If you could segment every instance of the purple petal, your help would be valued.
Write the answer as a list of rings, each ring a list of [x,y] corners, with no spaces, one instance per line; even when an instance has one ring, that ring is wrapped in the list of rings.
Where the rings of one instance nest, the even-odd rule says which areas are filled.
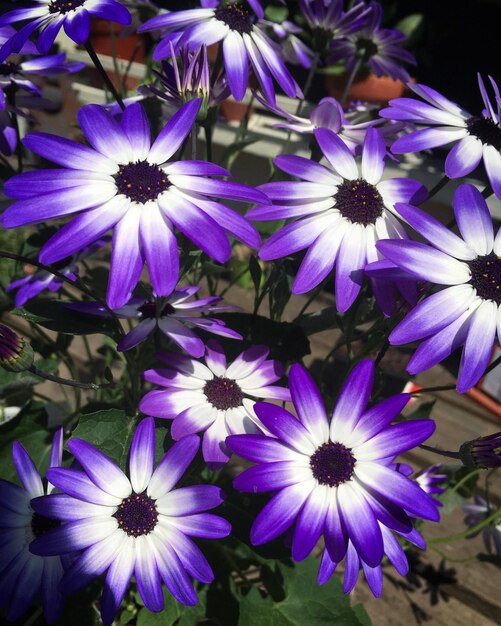
[[[203,437],[202,448],[203,457],[207,464],[209,469],[216,470],[226,463],[231,455],[231,452],[225,442],[227,437],[230,433],[228,429],[224,415],[221,411],[214,421],[206,430]]]
[[[68,521],[74,521],[88,517],[105,516],[110,514],[110,506],[99,505],[80,500],[68,495],[61,493],[56,493],[46,496],[41,496],[32,500],[31,505],[36,512],[45,517]]]
[[[469,135],[461,140],[452,148],[447,157],[445,163],[445,174],[451,179],[461,178],[472,172],[478,165],[483,155],[482,142],[476,137]]]
[[[167,161],[179,148],[190,132],[198,114],[202,103],[202,98],[190,100],[186,103],[173,115],[164,127],[151,147],[147,158],[150,163],[155,164],[161,164]]]
[[[219,506],[224,500],[224,493],[220,488],[214,485],[196,485],[185,487],[171,491],[161,498],[157,500],[157,510],[163,515],[178,517],[202,512]]]
[[[268,197],[261,191],[240,183],[226,180],[218,180],[196,176],[173,175],[168,177],[172,185],[190,194],[200,194],[249,203],[265,203],[269,202]]]
[[[342,560],[345,556],[348,544],[348,538],[342,522],[342,516],[340,512],[337,497],[334,493],[329,502],[329,509],[325,519],[325,526],[324,537],[326,549],[331,559],[336,563]]]
[[[416,152],[441,146],[460,140],[465,136],[467,131],[463,128],[453,129],[449,127],[436,127],[423,129],[412,132],[407,135],[396,140],[392,146],[392,153],[399,154],[410,152]]]
[[[135,538],[135,550],[136,554],[135,567],[135,575],[136,581],[140,595],[147,609],[153,612],[160,612],[164,607],[164,601],[161,581],[156,559],[158,552],[154,543],[149,535],[144,535]]]
[[[401,576],[406,576],[409,570],[409,566],[406,555],[396,538],[394,537],[393,533],[384,526],[381,527],[385,548],[385,553],[389,560],[393,566]]]
[[[118,527],[118,523],[116,519],[112,517],[92,517],[86,519],[68,522],[53,530],[48,531],[42,535],[34,539],[30,546],[30,550],[33,554],[37,554],[43,556],[51,556],[65,554],[83,549],[110,536]]]
[[[489,181],[494,192],[498,198],[501,198],[501,155],[494,145],[484,145],[483,150],[484,164]]]
[[[197,595],[194,590],[193,585],[186,572],[184,567],[176,553],[168,542],[163,542],[154,537],[152,541],[155,547],[155,551],[156,563],[161,577],[170,592],[176,600],[185,605],[195,605],[198,601]]]
[[[455,192],[453,201],[456,220],[462,236],[467,243],[478,255],[483,256],[488,254],[492,251],[494,243],[494,234],[492,220],[490,212],[486,202],[481,193],[472,185],[465,184],[458,187]]]
[[[245,95],[248,79],[248,57],[242,37],[236,30],[230,30],[223,41],[223,48],[224,62],[227,79],[232,94],[236,101],[241,101]]]
[[[317,216],[313,216],[298,220],[287,225],[271,236],[264,244],[259,252],[259,257],[264,260],[272,260],[292,254],[307,247],[323,232],[325,228],[330,226],[332,220],[331,216]]]
[[[135,546],[133,538],[125,542],[123,546],[111,564],[107,574],[101,599],[101,614],[103,622],[106,626],[110,625],[114,621],[116,614],[128,588],[134,570],[135,560]]]
[[[84,44],[88,39],[90,31],[90,13],[83,7],[80,11],[69,12],[64,22],[64,29],[69,38],[73,40],[76,43],[80,45]]]
[[[154,419],[150,417],[142,420],[137,427],[131,445],[129,466],[130,464],[130,479],[134,493],[141,494],[147,487],[153,471],[155,451],[155,428]]]
[[[270,432],[293,448],[303,453],[309,455],[314,452],[315,446],[308,431],[299,420],[296,419],[292,414],[281,407],[272,404],[261,402],[257,402],[253,407],[257,416]]]
[[[297,520],[293,538],[292,551],[292,556],[295,561],[302,561],[311,553],[318,541],[324,529],[324,525],[331,495],[331,491],[329,487],[325,486],[317,486],[310,494],[299,514]]]
[[[317,584],[321,585],[325,584],[332,576],[337,566],[337,562],[331,560],[327,550],[324,550],[322,558],[317,577]]]
[[[135,154],[126,134],[112,115],[101,106],[92,104],[81,107],[78,113],[78,119],[81,127],[86,137],[93,148],[99,153],[117,162],[128,163],[134,158]]]
[[[335,285],[336,305],[338,311],[342,313],[348,310],[354,302],[360,291],[364,276],[364,268],[367,262],[365,227],[361,224],[352,224],[343,237],[336,262],[336,281]]]
[[[362,155],[362,177],[372,185],[376,185],[380,180],[383,174],[386,154],[386,146],[383,138],[381,134],[377,129],[370,127],[367,131],[366,137],[364,143]]]
[[[289,174],[313,183],[320,183],[326,185],[334,185],[340,182],[332,170],[320,164],[303,157],[294,155],[279,155],[274,160],[275,165],[284,171]]]
[[[161,331],[165,334],[175,343],[191,356],[196,357],[202,357],[205,351],[205,346],[203,342],[193,331],[178,320],[171,317],[159,319],[158,324]]]
[[[52,468],[47,471],[47,477],[50,482],[66,494],[90,503],[101,504],[107,506],[116,506],[120,504],[122,497],[111,495],[97,487],[84,473],[76,470],[64,468]]]
[[[349,542],[347,550],[343,586],[343,591],[346,595],[351,592],[355,586],[358,578],[360,566],[360,560],[357,551],[352,542]]]
[[[148,119],[142,105],[138,103],[133,103],[126,107],[122,115],[121,124],[123,130],[128,139],[130,144],[133,148],[135,158],[139,160],[144,160],[147,158],[151,144],[150,128]]]
[[[215,515],[207,513],[202,513],[189,516],[184,516],[178,520],[177,518],[170,518],[169,523],[175,526],[185,534],[190,536],[206,538],[218,538],[225,537],[231,532],[231,525],[227,520]]]
[[[139,322],[135,328],[130,331],[120,339],[117,345],[117,352],[124,352],[131,349],[136,346],[148,337],[155,330],[157,323],[156,319],[145,319]]]
[[[328,421],[323,401],[317,386],[311,376],[304,367],[294,364],[291,368],[289,374],[289,386],[293,403],[299,418],[303,424],[313,435],[315,440],[322,441],[328,440],[329,434],[329,428]]]
[[[99,173],[82,170],[69,169],[54,169],[44,170],[33,170],[14,176],[7,181],[4,186],[4,191],[7,196],[19,199],[29,198],[40,195],[40,190],[43,189],[43,193],[47,193],[61,190],[73,187],[77,187],[102,182],[113,182],[113,179],[106,173]]]
[[[32,499],[33,498],[44,494],[44,488],[39,474],[32,460],[24,447],[18,441],[14,441],[12,449],[12,456],[15,467],[22,484]]]
[[[384,203],[391,211],[397,202],[409,203],[413,205],[420,204],[427,199],[428,193],[425,187],[419,182],[411,179],[403,178],[394,178],[381,181],[377,184],[377,189],[383,197]]]
[[[208,562],[201,551],[193,541],[171,524],[166,532],[161,526],[158,531],[163,544],[172,545],[183,566],[190,575],[200,582],[209,583],[213,581],[214,575]]]
[[[204,199],[205,200],[198,200],[198,206],[212,218],[219,226],[250,247],[257,250],[260,246],[261,240],[258,232],[252,224],[243,216],[222,204]]]
[[[257,493],[261,492],[278,490],[291,485],[310,480],[312,475],[310,468],[298,465],[297,461],[276,461],[274,462],[257,465],[246,470],[237,476],[234,480],[233,484],[237,490]]]
[[[226,442],[233,452],[238,455],[251,461],[258,463],[271,463],[277,461],[298,460],[298,453],[277,439],[263,435],[232,435],[227,438]]]
[[[382,567],[379,565],[375,567],[371,567],[362,560],[362,566],[367,583],[373,594],[377,598],[381,597],[382,592],[383,580]]]
[[[400,414],[410,399],[410,394],[399,394],[385,399],[364,413],[363,413],[355,427],[349,440],[349,445],[354,446],[368,440],[381,431]]]
[[[357,448],[357,460],[364,461],[370,461],[394,457],[413,448],[418,446],[431,436],[435,429],[435,423],[431,420],[412,420],[412,421],[394,425],[387,428],[368,441]]]
[[[170,491],[179,480],[196,455],[200,444],[199,438],[195,435],[191,435],[183,438],[174,444],[166,453],[154,471],[148,486],[147,491],[148,495],[154,499],[158,499]]]
[[[336,172],[338,172],[345,180],[356,180],[359,176],[358,168],[354,158],[346,144],[332,131],[328,129],[315,129],[314,134],[322,151]]]

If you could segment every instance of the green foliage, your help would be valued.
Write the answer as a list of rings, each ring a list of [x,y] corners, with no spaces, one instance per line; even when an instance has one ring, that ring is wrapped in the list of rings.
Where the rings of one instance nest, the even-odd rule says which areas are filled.
[[[282,597],[274,599],[271,594],[265,595],[254,586],[241,600],[239,626],[261,626],[265,624],[271,626],[333,626],[364,626],[371,623],[361,606],[355,610],[350,605],[349,597],[343,594],[341,582],[335,577],[322,587],[316,583],[316,576],[319,564],[318,560],[310,558],[292,567],[288,567],[276,564],[274,573],[277,579],[282,579]]]
[[[441,515],[448,515],[472,497],[479,475],[479,470],[473,470],[464,466],[454,465],[442,465],[443,473],[448,474],[447,487],[446,491],[438,496],[443,505],[441,509]]]
[[[45,382],[43,379],[28,371],[25,371],[17,373],[8,371],[0,367],[0,397],[4,398],[9,395],[36,385]],[[46,358],[35,361],[34,365],[39,369],[48,373],[56,372],[60,362],[54,358]]]

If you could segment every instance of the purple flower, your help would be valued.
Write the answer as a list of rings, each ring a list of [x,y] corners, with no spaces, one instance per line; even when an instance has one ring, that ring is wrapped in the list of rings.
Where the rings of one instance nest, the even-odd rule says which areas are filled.
[[[308,25],[312,32],[313,42],[313,47],[317,50],[322,51],[331,44],[332,40],[342,39],[357,31],[364,25],[366,17],[370,10],[363,2],[358,2],[346,12],[343,8],[344,0],[330,0],[328,3],[323,0],[298,0],[299,8]]]
[[[395,80],[406,82],[410,80],[409,72],[402,67],[402,63],[417,65],[413,54],[401,47],[406,38],[403,32],[396,29],[381,28],[382,8],[378,2],[371,1],[369,5],[369,11],[363,28],[346,38],[333,41],[331,48],[331,61],[344,60],[346,64],[346,71],[351,72],[359,65],[367,65],[376,76],[389,76]]]
[[[13,154],[17,145],[17,134],[12,119],[7,110],[0,110],[0,153],[10,157]]]
[[[421,488],[427,493],[431,495],[436,494],[438,495],[445,492],[445,488],[437,486],[449,480],[447,474],[441,473],[442,468],[442,464],[435,464],[420,471],[415,474],[414,478]],[[443,504],[437,501],[438,506]]]
[[[480,437],[474,440],[466,442],[462,444],[459,452],[460,458],[464,465],[474,468],[494,468],[501,467],[501,432],[498,432],[484,437]]]
[[[394,532],[413,537],[413,528],[410,516],[438,521],[436,502],[416,484],[391,467],[394,458],[423,442],[433,433],[435,425],[431,420],[413,420],[390,425],[409,400],[408,394],[393,395],[367,410],[376,368],[371,360],[364,360],[356,365],[345,382],[329,422],[320,393],[312,378],[301,365],[293,365],[288,376],[292,399],[298,418],[279,406],[258,402],[254,408],[257,415],[273,436],[249,435],[230,436],[226,442],[235,453],[257,464],[234,479],[235,489],[248,492],[276,492],[254,521],[250,536],[253,545],[261,545],[276,538],[294,525],[291,556],[297,561],[305,559],[323,535],[329,559],[335,564],[341,561],[349,550],[357,555],[347,555],[347,565],[361,562],[370,569],[379,567],[384,554],[397,542],[388,538]]]
[[[477,383],[488,365],[496,335],[496,326],[501,340],[501,230],[494,239],[492,220],[486,202],[479,191],[471,185],[462,185],[455,191],[454,210],[461,237],[456,235],[431,216],[413,206],[397,203],[396,210],[418,233],[430,242],[432,246],[412,241],[380,241],[376,245],[386,258],[416,278],[447,287],[421,301],[394,329],[389,337],[391,344],[399,345],[424,340],[409,361],[407,369],[411,375],[426,370],[448,357],[457,348],[464,345],[456,389],[462,394]]]
[[[17,290],[15,297],[15,303],[16,307],[21,307],[29,300],[35,297],[47,289],[53,293],[58,291],[64,283],[59,277],[47,270],[34,268],[30,266],[24,268],[26,276],[10,283],[5,290],[8,293]],[[109,237],[104,237],[88,246],[75,256],[60,263],[55,266],[56,270],[71,280],[76,280],[76,276],[79,272],[79,268],[77,264],[111,241]]]
[[[187,45],[192,49],[220,42],[228,84],[235,99],[242,100],[247,88],[249,69],[251,67],[267,100],[274,103],[275,97],[273,79],[277,82],[287,95],[293,98],[302,96],[302,92],[282,61],[276,49],[276,44],[270,40],[255,18],[241,2],[227,2],[223,7],[191,9],[161,14],[149,20],[139,28],[138,32],[160,29],[166,33],[174,33],[177,38],[177,46]],[[154,60],[162,59],[170,53],[170,42],[173,38],[172,34],[159,43],[153,54]]]
[[[107,299],[110,308],[118,308],[127,303],[146,263],[156,296],[168,296],[176,286],[179,276],[179,256],[174,226],[210,256],[220,262],[225,262],[232,254],[227,232],[254,248],[259,245],[259,234],[240,214],[212,199],[216,197],[252,203],[267,201],[265,194],[246,186],[225,180],[214,180],[206,176],[228,176],[229,172],[219,166],[201,161],[167,162],[184,142],[194,123],[202,100],[191,100],[170,119],[155,141],[151,142],[148,120],[140,104],[133,104],[125,109],[120,124],[102,106],[90,105],[81,108],[78,115],[81,127],[92,147],[46,133],[31,133],[25,137],[24,144],[35,153],[60,165],[61,169],[40,170],[23,173],[6,181],[4,192],[18,200],[3,212],[2,226],[11,228],[79,214],[66,224],[45,244],[40,253],[40,262],[49,265],[70,255],[95,241],[110,229],[114,229]]]
[[[173,490],[199,449],[199,439],[195,436],[186,437],[172,446],[154,470],[155,444],[154,419],[146,418],[137,426],[130,450],[130,479],[114,462],[88,442],[73,437],[67,445],[84,470],[60,468],[48,470],[48,478],[62,493],[36,499],[33,503],[36,513],[66,522],[59,527],[38,538],[32,545],[32,552],[47,556],[83,551],[64,575],[61,584],[62,593],[70,594],[86,586],[91,580],[107,571],[100,605],[103,622],[111,625],[134,574],[142,601],[150,611],[159,612],[164,608],[162,580],[176,600],[186,605],[196,605],[197,597],[190,576],[206,584],[213,580],[213,573],[208,562],[190,537],[219,538],[230,534],[230,525],[225,519],[204,512],[222,503],[222,491],[213,485],[195,485]]]
[[[280,41],[281,49],[281,55],[285,61],[296,65],[300,65],[307,69],[311,67],[312,62],[315,56],[313,50],[302,41],[297,35],[303,33],[303,29],[292,22],[287,20],[279,23],[266,20],[262,20],[262,24],[268,27]]]
[[[228,366],[222,347],[214,340],[210,340],[206,347],[205,364],[178,354],[159,354],[158,356],[168,367],[149,370],[144,374],[147,381],[160,385],[164,389],[148,392],[140,404],[140,410],[149,415],[172,420],[171,435],[176,440],[193,433],[204,432],[202,451],[206,463],[214,469],[227,462],[231,452],[225,443],[226,437],[231,434],[267,432],[253,411],[256,397],[286,401],[291,400],[288,389],[273,384],[283,376],[284,368],[278,361],[266,359],[270,350],[263,346],[254,346],[244,351]]]
[[[466,515],[464,519],[464,523],[471,528],[476,526],[481,523],[494,512],[487,502],[481,497],[477,495],[474,498],[474,504],[466,504],[462,507]],[[484,527],[481,531],[468,535],[468,538],[473,538],[482,532],[485,547],[487,552],[490,554],[494,553],[501,557],[501,519],[493,521]]]
[[[205,352],[205,344],[192,329],[192,327],[214,334],[235,339],[243,339],[240,334],[227,327],[223,321],[210,317],[201,317],[201,314],[233,309],[231,306],[215,306],[223,299],[219,297],[209,297],[187,301],[199,291],[200,287],[191,286],[189,287],[180,287],[172,292],[168,297],[151,300],[145,300],[135,297],[130,300],[126,305],[115,310],[116,316],[127,319],[135,319],[139,321],[138,325],[120,340],[117,347],[118,351],[126,351],[136,346],[150,335],[157,328],[172,341],[191,356],[200,358]],[[70,309],[86,314],[108,317],[109,313],[97,302],[82,302],[67,305]]]
[[[358,153],[363,145],[368,128],[379,124],[378,120],[367,119],[363,121],[354,123],[347,118],[340,103],[335,99],[331,97],[324,98],[315,106],[311,110],[308,118],[301,117],[288,112],[277,106],[271,105],[257,96],[258,100],[271,111],[281,117],[285,117],[287,121],[272,125],[276,128],[282,128],[302,134],[313,134],[316,129],[325,128],[331,130],[343,140],[353,154]],[[378,129],[384,136],[388,130],[393,135],[395,131],[391,124]]]
[[[329,129],[318,129],[314,133],[322,151],[334,170],[302,157],[287,155],[277,157],[273,162],[288,174],[301,178],[300,182],[271,182],[260,187],[274,203],[252,209],[247,216],[255,220],[273,220],[297,218],[269,238],[260,250],[260,257],[265,260],[278,259],[304,249],[308,249],[292,286],[293,293],[304,293],[319,285],[336,266],[336,307],[341,312],[345,312],[354,302],[362,287],[365,263],[382,258],[374,244],[380,239],[392,238],[407,239],[405,229],[395,217],[394,204],[404,197],[413,202],[421,202],[424,198],[425,188],[415,180],[396,178],[382,181],[386,151],[382,136],[375,128],[368,128],[362,155],[361,174],[355,159],[342,139]],[[372,281],[373,290],[383,310],[393,309],[393,291],[382,281]]]
[[[0,16],[0,26],[29,21],[5,43],[0,53],[0,61],[13,52],[19,52],[33,32],[39,31],[37,42],[38,51],[44,55],[48,52],[62,26],[69,38],[78,44],[85,44],[89,36],[91,16],[124,24],[129,24],[131,20],[130,12],[121,4],[115,0],[34,0],[33,4],[12,10]]]
[[[379,114],[386,118],[427,126],[399,138],[392,146],[392,151],[396,154],[420,151],[450,144],[454,144],[445,161],[445,173],[450,178],[460,178],[472,172],[483,159],[486,172],[494,193],[501,199],[501,130],[500,126],[501,112],[501,100],[498,87],[493,79],[489,77],[495,96],[495,107],[491,102],[479,73],[478,81],[485,108],[480,115],[474,116],[433,89],[422,85],[409,83],[408,87],[427,102],[422,102],[409,98],[398,98],[390,101],[390,107],[382,110]]]
[[[63,607],[63,597],[57,588],[64,572],[60,557],[54,556],[41,557],[31,553],[30,548],[33,542],[58,525],[57,521],[48,518],[34,511],[31,505],[32,499],[53,491],[53,485],[48,483],[46,488],[32,460],[23,446],[17,441],[13,443],[12,457],[22,486],[0,479],[0,529],[2,540],[2,558],[0,568],[0,587],[1,593],[0,606],[7,608],[6,618],[10,621],[19,620],[40,593],[46,623],[53,624],[57,621]],[[50,467],[57,467],[61,466],[62,450],[62,431],[60,427],[54,435],[50,458]]]
[[[217,105],[231,94],[224,76],[220,76],[211,86],[206,45],[191,52],[187,46],[183,46],[179,52],[181,67],[181,73],[172,43],[170,41],[171,63],[162,62],[162,73],[152,70],[160,84],[158,86],[154,84],[146,85],[139,88],[140,93],[146,95],[152,94],[173,104],[178,108],[191,99],[202,98],[202,104],[197,118],[200,123],[206,121],[208,109]]]

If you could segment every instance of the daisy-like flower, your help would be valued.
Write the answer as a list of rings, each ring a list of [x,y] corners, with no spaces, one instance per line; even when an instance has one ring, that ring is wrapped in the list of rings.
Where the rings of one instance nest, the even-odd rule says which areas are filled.
[[[264,260],[274,260],[308,248],[292,287],[292,293],[305,293],[322,282],[335,266],[336,270],[336,307],[341,312],[346,311],[354,302],[361,288],[366,262],[379,260],[382,256],[377,250],[375,244],[379,239],[394,238],[403,239],[407,237],[404,227],[395,217],[394,204],[405,197],[407,202],[421,202],[425,197],[425,189],[418,181],[402,178],[382,180],[386,151],[384,141],[378,130],[368,127],[362,154],[361,172],[350,150],[341,138],[329,129],[317,129],[314,133],[321,149],[334,170],[299,156],[281,155],[273,161],[281,170],[302,180],[298,182],[273,182],[260,186],[274,204],[254,208],[247,215],[254,220],[272,220],[298,218],[268,238],[258,254]],[[393,289],[382,281],[372,281],[373,292],[383,310],[391,310],[393,306]]]
[[[364,24],[371,9],[362,2],[357,3],[346,12],[343,7],[345,0],[331,0],[327,2],[323,0],[298,0],[298,6],[312,33],[312,47],[321,52],[328,48],[333,40],[340,40],[358,31]]]
[[[371,568],[379,567],[387,547],[387,536],[393,530],[405,534],[411,533],[413,528],[410,516],[437,521],[439,516],[435,502],[416,484],[390,466],[396,456],[420,444],[433,433],[435,425],[431,420],[413,420],[390,425],[391,421],[397,417],[409,399],[408,394],[393,395],[367,410],[376,368],[371,360],[364,360],[355,366],[345,382],[329,422],[319,390],[308,372],[301,365],[293,365],[288,376],[292,399],[298,418],[279,406],[258,402],[253,409],[272,435],[240,435],[228,437],[227,444],[237,454],[256,463],[254,467],[244,471],[234,481],[235,489],[247,492],[276,492],[254,521],[250,536],[253,545],[261,545],[276,538],[294,525],[291,556],[297,561],[305,560],[323,534],[329,557],[335,564],[344,558],[350,542],[361,561]]]
[[[183,350],[193,357],[202,357],[205,352],[205,344],[192,329],[192,327],[217,335],[235,339],[243,339],[240,334],[227,327],[223,321],[212,317],[201,317],[201,315],[218,311],[233,310],[232,306],[216,306],[223,298],[214,296],[189,301],[199,290],[200,286],[191,286],[177,288],[168,297],[149,300],[134,297],[124,306],[114,311],[117,317],[139,321],[138,325],[123,337],[117,345],[117,351],[125,351],[134,347],[144,340],[157,328]],[[81,313],[103,317],[109,317],[109,313],[103,306],[96,302],[82,302],[66,305],[70,308]]]
[[[146,95],[152,94],[179,107],[187,101],[198,98],[202,98],[202,105],[197,119],[201,124],[206,120],[208,110],[229,97],[230,91],[224,76],[218,77],[215,83],[211,85],[206,45],[192,51],[185,45],[180,49],[179,55],[181,70],[178,65],[178,59],[171,41],[170,43],[171,63],[163,61],[161,73],[153,69],[153,73],[160,84],[145,85],[139,88],[140,93]]]
[[[217,341],[211,339],[206,346],[205,364],[178,354],[162,354],[156,355],[167,367],[145,371],[145,380],[163,387],[146,394],[140,403],[140,410],[146,414],[161,418],[172,419],[171,435],[176,440],[193,433],[204,432],[202,450],[205,461],[214,469],[227,462],[231,452],[224,441],[229,434],[261,433],[266,430],[256,416],[253,410],[256,398],[263,398],[290,401],[290,394],[287,389],[273,384],[283,376],[284,368],[278,361],[267,359],[269,349],[263,346],[254,346],[244,351],[228,366],[223,349]]]
[[[46,489],[41,477],[28,453],[18,441],[13,444],[12,457],[22,486],[0,479],[0,527],[2,551],[0,570],[0,587],[1,591],[0,606],[7,608],[7,620],[12,621],[19,620],[40,593],[46,622],[52,624],[56,622],[63,607],[63,597],[59,591],[58,586],[64,572],[60,557],[56,556],[44,557],[33,555],[30,550],[32,542],[57,526],[59,522],[35,512],[31,505],[32,499],[53,491],[54,487],[49,482]],[[50,467],[60,467],[62,456],[62,428],[54,434],[50,457]]]
[[[24,144],[35,153],[60,165],[61,169],[37,170],[17,175],[6,182],[4,192],[17,200],[2,215],[2,226],[11,228],[79,214],[60,229],[43,247],[40,253],[40,262],[49,265],[63,259],[93,242],[110,229],[114,228],[107,298],[108,305],[113,309],[123,306],[130,298],[146,262],[154,291],[157,296],[168,296],[176,286],[179,276],[179,256],[174,226],[210,256],[220,262],[225,262],[232,254],[227,232],[254,248],[259,245],[259,234],[240,214],[212,199],[216,197],[252,203],[267,201],[264,194],[247,186],[226,180],[213,180],[206,176],[226,176],[230,173],[219,166],[201,161],[168,162],[185,140],[195,122],[201,103],[201,99],[188,102],[171,118],[152,144],[149,125],[144,109],[137,103],[126,107],[119,124],[101,105],[87,105],[79,110],[78,119],[91,148],[67,139],[44,133],[31,133],[25,137]]]
[[[212,568],[190,537],[217,538],[228,536],[231,527],[227,521],[206,511],[222,503],[222,491],[213,485],[197,485],[174,489],[200,448],[198,436],[186,437],[172,446],[154,470],[155,444],[154,418],[146,418],[138,425],[132,441],[129,460],[130,478],[110,459],[88,442],[73,437],[68,443],[68,447],[81,466],[83,470],[60,468],[48,470],[48,479],[62,492],[33,500],[33,506],[38,514],[65,522],[57,528],[38,538],[31,546],[32,552],[43,555],[55,555],[83,551],[65,573],[61,583],[63,593],[70,594],[85,586],[96,577],[107,571],[100,605],[103,622],[111,625],[134,574],[142,601],[150,611],[159,612],[164,608],[162,580],[175,599],[186,605],[196,605],[197,597],[190,576],[206,584],[213,580]]]
[[[323,128],[330,129],[343,140],[353,154],[359,152],[364,141],[368,128],[375,125],[380,126],[378,130],[384,135],[389,131],[393,136],[395,132],[391,125],[381,127],[378,120],[365,119],[364,121],[352,122],[346,116],[342,106],[335,98],[327,97],[320,100],[318,104],[311,109],[308,118],[301,117],[288,112],[277,106],[271,105],[257,95],[258,100],[271,111],[277,115],[286,118],[287,122],[282,122],[272,125],[276,128],[283,128],[301,134],[312,134],[317,129]]]
[[[297,35],[303,33],[303,29],[289,20],[285,20],[279,23],[266,20],[262,20],[262,24],[267,26],[269,30],[280,40],[281,50],[281,55],[285,61],[296,65],[300,65],[307,69],[311,67],[312,62],[314,58],[314,51],[302,41]]]
[[[431,495],[434,494],[438,495],[445,492],[445,488],[438,485],[445,483],[448,479],[447,474],[441,473],[442,468],[442,464],[435,464],[416,473],[414,478],[421,488],[427,493]],[[442,503],[437,501],[438,506],[442,506]]]
[[[382,117],[411,123],[426,127],[411,132],[397,140],[392,147],[392,151],[397,154],[413,152],[454,144],[445,161],[445,174],[450,178],[461,178],[472,172],[482,160],[490,183],[495,194],[501,199],[501,99],[498,87],[494,80],[489,76],[495,96],[494,105],[492,104],[482,79],[479,73],[478,83],[485,108],[479,116],[471,114],[433,89],[424,85],[409,83],[408,87],[426,102],[408,98],[398,98],[390,101],[390,106],[379,113]]]
[[[201,8],[177,11],[159,15],[149,20],[139,28],[138,32],[160,29],[165,32],[179,34],[177,46],[187,45],[192,49],[220,42],[228,85],[235,100],[242,100],[245,94],[248,82],[249,67],[252,69],[267,100],[275,103],[273,78],[290,98],[302,97],[301,90],[289,72],[276,49],[276,45],[266,34],[256,19],[256,14],[247,9],[242,2],[229,1],[224,6],[215,8]],[[170,52],[169,46],[172,36],[168,36],[156,46],[153,55],[154,60],[165,58]]]
[[[494,512],[491,506],[480,496],[476,495],[474,498],[474,504],[464,504],[462,508],[465,514],[464,522],[468,527],[472,528],[481,523]],[[476,536],[481,532],[483,537],[484,543],[487,553],[492,554],[494,553],[501,556],[501,518],[486,525],[482,530],[468,536],[468,538],[472,538]]]
[[[48,290],[53,293],[58,291],[64,283],[60,278],[48,270],[42,269],[37,269],[30,265],[24,267],[25,276],[12,282],[4,289],[8,293],[18,290],[15,296],[15,303],[16,307],[21,307],[29,300],[37,296],[43,291]],[[73,257],[58,264],[55,268],[59,273],[74,281],[79,271],[78,263],[94,253],[110,241],[110,237],[104,237],[90,245]]]
[[[345,38],[334,41],[331,47],[330,61],[344,60],[348,72],[354,71],[356,67],[362,67],[366,66],[377,76],[389,76],[395,80],[400,80],[407,83],[411,79],[409,74],[402,64],[416,65],[416,60],[413,54],[401,47],[407,36],[400,30],[381,28],[382,8],[378,2],[372,1],[369,5],[369,10],[363,28]]]
[[[8,54],[19,51],[34,31],[39,31],[37,42],[38,51],[44,55],[48,52],[62,27],[69,38],[78,44],[85,44],[89,38],[91,16],[123,24],[130,24],[131,16],[128,10],[121,4],[115,0],[35,0],[27,6],[14,9],[0,16],[0,26],[10,25],[15,23],[29,21],[5,43],[0,55],[0,59],[5,58]]]
[[[421,301],[394,329],[388,338],[393,345],[400,345],[424,339],[407,365],[408,372],[414,374],[427,370],[447,357],[460,346],[464,346],[458,375],[457,390],[462,394],[477,383],[488,365],[496,336],[496,325],[501,340],[501,232],[494,238],[492,220],[485,199],[474,186],[466,184],[459,186],[454,195],[454,213],[461,237],[456,235],[431,216],[413,206],[397,203],[396,210],[418,233],[430,242],[432,246],[413,241],[379,241],[376,245],[385,257],[415,278],[447,287]]]

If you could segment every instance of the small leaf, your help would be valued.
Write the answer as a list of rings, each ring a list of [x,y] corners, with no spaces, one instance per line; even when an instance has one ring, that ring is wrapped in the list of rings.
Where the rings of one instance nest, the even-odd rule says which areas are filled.
[[[412,45],[419,36],[422,31],[424,20],[424,14],[416,13],[407,16],[397,23],[396,28],[401,31],[406,35],[406,46]]]
[[[261,284],[262,274],[262,270],[256,257],[252,255],[249,260],[249,271],[251,275],[256,293],[258,292]]]
[[[165,605],[163,610],[158,613],[152,613],[145,607],[139,610],[136,626],[172,626],[180,616],[182,607],[179,604],[168,591],[164,587],[164,597]]]
[[[270,21],[275,22],[279,24],[286,20],[289,14],[288,8],[283,6],[278,6],[270,4],[266,7],[265,12],[265,18]]]

